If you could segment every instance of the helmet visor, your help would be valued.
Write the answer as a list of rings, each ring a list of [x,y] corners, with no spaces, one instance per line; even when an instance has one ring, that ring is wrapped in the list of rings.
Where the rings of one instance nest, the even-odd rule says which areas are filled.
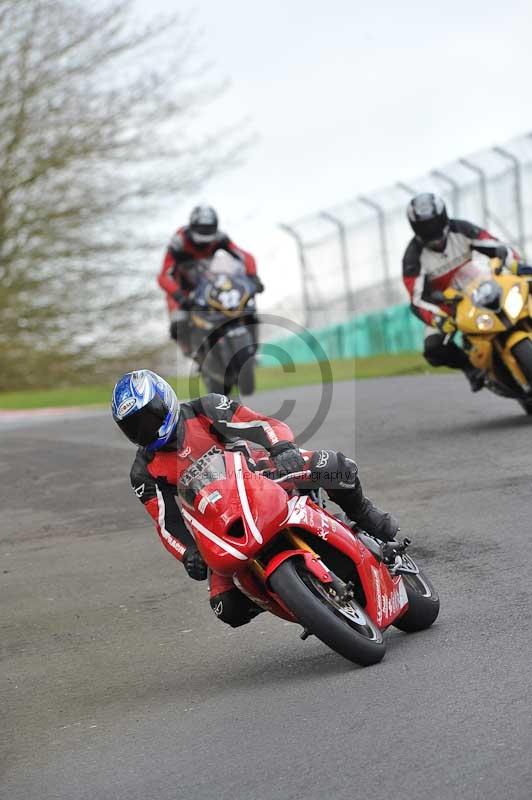
[[[216,228],[210,229],[206,226],[204,226],[200,229],[190,229],[190,237],[194,243],[199,244],[205,244],[210,243],[214,241],[216,237]]]
[[[441,215],[440,215],[432,219],[426,220],[417,220],[412,223],[413,230],[422,241],[427,244],[430,242],[437,242],[446,236],[448,229],[447,220]]]
[[[447,225],[439,239],[432,239],[429,241],[425,241],[424,244],[427,248],[437,252],[443,252],[446,248],[449,230]]]
[[[132,413],[121,420],[117,420],[117,424],[130,441],[140,446],[146,447],[158,438],[158,433],[166,418],[168,410],[159,396],[154,396],[148,404],[139,410]]]

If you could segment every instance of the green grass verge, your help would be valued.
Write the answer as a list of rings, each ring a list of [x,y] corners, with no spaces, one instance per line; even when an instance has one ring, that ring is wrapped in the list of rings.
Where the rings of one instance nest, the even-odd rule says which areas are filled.
[[[105,405],[109,403],[113,384],[106,385],[36,390],[27,390],[0,394],[0,410],[23,410],[50,407],[70,407],[90,405]],[[257,391],[261,391],[298,386],[317,384],[322,381],[322,372],[318,364],[301,364],[294,367],[293,371],[285,371],[281,368],[258,368],[257,373]],[[205,392],[204,384],[194,375],[191,380],[185,377],[170,381],[181,398],[196,396]],[[330,362],[331,370],[332,381],[353,380],[355,371],[355,359],[344,359]],[[326,364],[324,370],[324,378],[328,380],[329,376]]]
[[[356,379],[432,373],[436,372],[440,374],[452,371],[444,368],[435,368],[430,366],[419,352],[408,352],[397,354],[386,354],[365,358],[360,358],[355,360],[355,375]]]
[[[369,358],[335,360],[330,362],[330,373],[326,365],[320,365],[315,363],[295,365],[293,371],[285,371],[281,368],[258,368],[257,373],[257,392],[262,391],[317,384],[332,377],[333,382],[357,379],[403,375],[420,374],[437,371],[427,364],[420,353],[414,352],[392,355],[381,355]],[[112,388],[112,384],[107,385],[23,391],[6,393],[0,393],[0,410],[21,410],[51,407],[68,407],[92,405],[105,405],[109,403]],[[171,382],[181,398],[200,395],[205,392],[204,383],[195,376],[190,380],[185,377]],[[447,370],[438,368],[439,374]]]

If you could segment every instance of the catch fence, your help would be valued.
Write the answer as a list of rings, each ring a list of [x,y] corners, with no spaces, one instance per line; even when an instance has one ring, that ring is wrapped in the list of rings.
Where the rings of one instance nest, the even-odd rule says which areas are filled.
[[[430,191],[440,194],[446,202],[451,216],[467,219],[485,227],[498,238],[513,245],[525,257],[532,257],[532,132],[508,143],[450,163],[408,183],[401,182],[380,191],[357,197],[346,203],[281,226],[293,239],[298,251],[302,274],[304,320],[306,327],[319,328],[333,322],[340,323],[356,315],[406,302],[407,297],[401,281],[401,263],[404,250],[412,234],[406,219],[405,210],[409,199],[418,192]]]

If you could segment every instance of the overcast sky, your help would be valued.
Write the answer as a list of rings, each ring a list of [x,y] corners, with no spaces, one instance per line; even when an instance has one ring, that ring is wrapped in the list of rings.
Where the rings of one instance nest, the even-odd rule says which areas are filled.
[[[196,5],[165,0],[136,0],[139,19],[178,8],[193,9],[193,17],[204,33],[204,51],[214,63],[216,72],[231,79],[231,87],[216,107],[216,114],[227,121],[249,116],[259,139],[242,168],[217,179],[183,207],[168,208],[168,231],[178,224],[195,201],[206,199],[218,208],[222,225],[238,243],[256,253],[264,280],[280,285],[290,268],[297,274],[297,260],[292,243],[275,227],[279,221],[288,221],[401,179],[406,181],[458,157],[509,139],[532,128],[532,1],[510,0],[488,4],[485,0],[448,0],[444,4],[390,0],[206,0]]]

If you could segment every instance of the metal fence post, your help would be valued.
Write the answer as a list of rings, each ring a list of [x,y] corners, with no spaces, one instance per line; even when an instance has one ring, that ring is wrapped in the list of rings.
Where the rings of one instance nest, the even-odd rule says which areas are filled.
[[[492,150],[513,164],[514,182],[514,192],[515,202],[519,249],[526,261],[526,244],[525,227],[523,205],[521,167],[521,163],[517,156],[513,153],[500,146],[495,146]]]
[[[345,225],[342,220],[331,213],[326,211],[321,211],[319,216],[328,221],[334,224],[338,231],[342,266],[347,302],[347,308],[348,312],[354,312],[354,295],[351,281],[350,266],[347,242],[346,229]]]
[[[479,166],[468,159],[462,158],[458,162],[478,176],[479,180],[479,185],[480,189],[483,224],[484,228],[487,228],[489,223],[489,215],[487,193],[487,181],[485,172]]]
[[[371,198],[364,196],[359,196],[358,201],[376,212],[378,221],[381,257],[383,269],[384,279],[388,300],[392,300],[391,281],[389,255],[386,231],[386,219],[383,207]]]
[[[453,215],[458,216],[460,212],[460,187],[459,183],[441,170],[436,169],[431,171],[431,175],[450,186],[452,191]]]
[[[398,181],[397,183],[396,181],[396,186],[403,191],[408,194],[412,197],[418,195],[419,191],[415,188],[410,186],[402,181]]]
[[[297,231],[293,227],[280,222],[279,227],[294,239],[297,246],[301,270],[302,289],[303,309],[304,318],[303,323],[306,328],[310,325],[311,317],[311,311],[310,298],[308,290],[308,271],[304,244],[303,240]]]

